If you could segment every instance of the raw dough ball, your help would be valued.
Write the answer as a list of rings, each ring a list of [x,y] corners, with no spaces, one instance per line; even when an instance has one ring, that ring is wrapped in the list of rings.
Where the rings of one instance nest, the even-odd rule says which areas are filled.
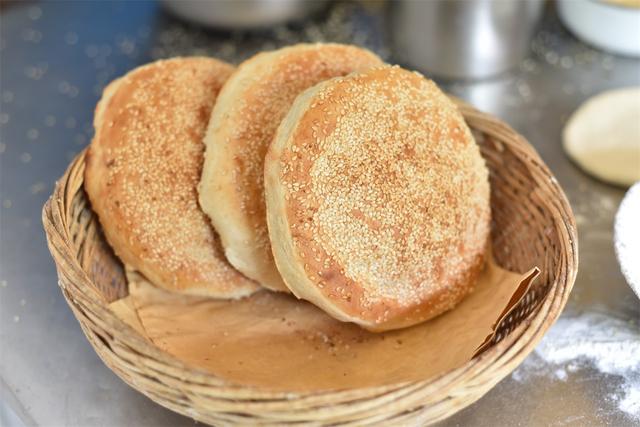
[[[640,179],[640,86],[605,92],[590,99],[577,109],[564,127],[563,143],[566,153],[585,171],[602,180],[619,185],[629,186]]]

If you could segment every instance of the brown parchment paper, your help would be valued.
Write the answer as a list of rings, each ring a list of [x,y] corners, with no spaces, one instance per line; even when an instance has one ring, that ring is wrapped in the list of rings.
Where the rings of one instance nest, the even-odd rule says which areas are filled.
[[[509,272],[489,261],[474,291],[453,310],[425,323],[401,330],[379,333],[369,332],[353,324],[339,322],[311,304],[287,295],[263,291],[241,300],[228,301],[178,295],[156,288],[137,273],[128,271],[129,296],[109,305],[115,313],[160,348],[186,363],[233,383],[277,391],[316,391],[357,388],[428,379],[461,366],[472,358],[482,345],[490,340],[498,323],[522,297],[538,273],[536,268],[523,275]]]

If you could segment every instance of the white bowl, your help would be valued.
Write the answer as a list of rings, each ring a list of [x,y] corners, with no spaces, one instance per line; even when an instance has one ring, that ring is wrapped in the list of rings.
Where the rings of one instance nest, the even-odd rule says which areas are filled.
[[[640,218],[640,181],[631,187],[626,194],[619,208],[615,218],[614,234],[615,250],[622,272],[626,280],[640,299],[640,255],[640,224],[637,219]]]
[[[580,39],[599,48],[616,53],[629,56],[640,57],[640,8],[613,3],[609,3],[601,0],[557,0],[557,6],[559,15],[564,24]]]

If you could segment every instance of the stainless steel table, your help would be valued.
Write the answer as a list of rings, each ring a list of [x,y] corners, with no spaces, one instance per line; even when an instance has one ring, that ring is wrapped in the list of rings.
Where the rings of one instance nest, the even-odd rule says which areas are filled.
[[[168,16],[154,2],[64,2],[30,3],[5,6],[1,16],[0,61],[0,370],[3,407],[0,424],[21,423],[28,425],[194,425],[193,421],[168,411],[127,386],[102,364],[85,339],[57,287],[55,269],[45,244],[40,218],[41,208],[70,159],[91,140],[93,107],[105,83],[141,63],[175,54],[211,54],[236,63],[256,51],[304,40],[329,40],[364,44],[392,61],[385,37],[383,13],[379,3],[339,3],[304,24],[291,24],[252,34],[205,31]],[[640,84],[640,62],[593,51],[562,29],[551,6],[532,44],[531,56],[515,71],[488,81],[466,84],[441,82],[449,91],[504,119],[529,139],[555,173],[569,197],[578,220],[580,239],[580,272],[568,306],[559,322],[522,366],[478,402],[441,424],[445,426],[613,425],[625,426],[640,425],[640,304],[620,274],[612,246],[612,220],[624,191],[592,180],[570,163],[561,150],[560,137],[564,120],[584,99],[605,89]]]

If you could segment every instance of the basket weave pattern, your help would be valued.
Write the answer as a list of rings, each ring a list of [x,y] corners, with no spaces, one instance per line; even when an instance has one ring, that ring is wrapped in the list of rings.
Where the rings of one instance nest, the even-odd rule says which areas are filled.
[[[282,393],[237,386],[209,374],[190,367],[160,350],[113,314],[106,305],[128,294],[122,267],[103,238],[97,219],[91,210],[83,188],[84,152],[75,159],[57,185],[43,212],[43,221],[50,249],[56,264],[62,292],[88,339],[105,364],[130,385],[165,407],[203,422],[215,425],[240,424],[278,425],[309,423],[314,425],[429,424],[445,418],[474,402],[512,371],[532,350],[559,315],[568,298],[577,270],[577,242],[574,219],[567,201],[557,182],[535,151],[523,138],[502,122],[463,103],[458,104],[475,136],[490,170],[492,216],[492,246],[496,262],[506,269],[523,273],[536,265],[543,271],[529,292],[501,325],[488,349],[462,367],[430,380],[371,388],[315,393]]]

